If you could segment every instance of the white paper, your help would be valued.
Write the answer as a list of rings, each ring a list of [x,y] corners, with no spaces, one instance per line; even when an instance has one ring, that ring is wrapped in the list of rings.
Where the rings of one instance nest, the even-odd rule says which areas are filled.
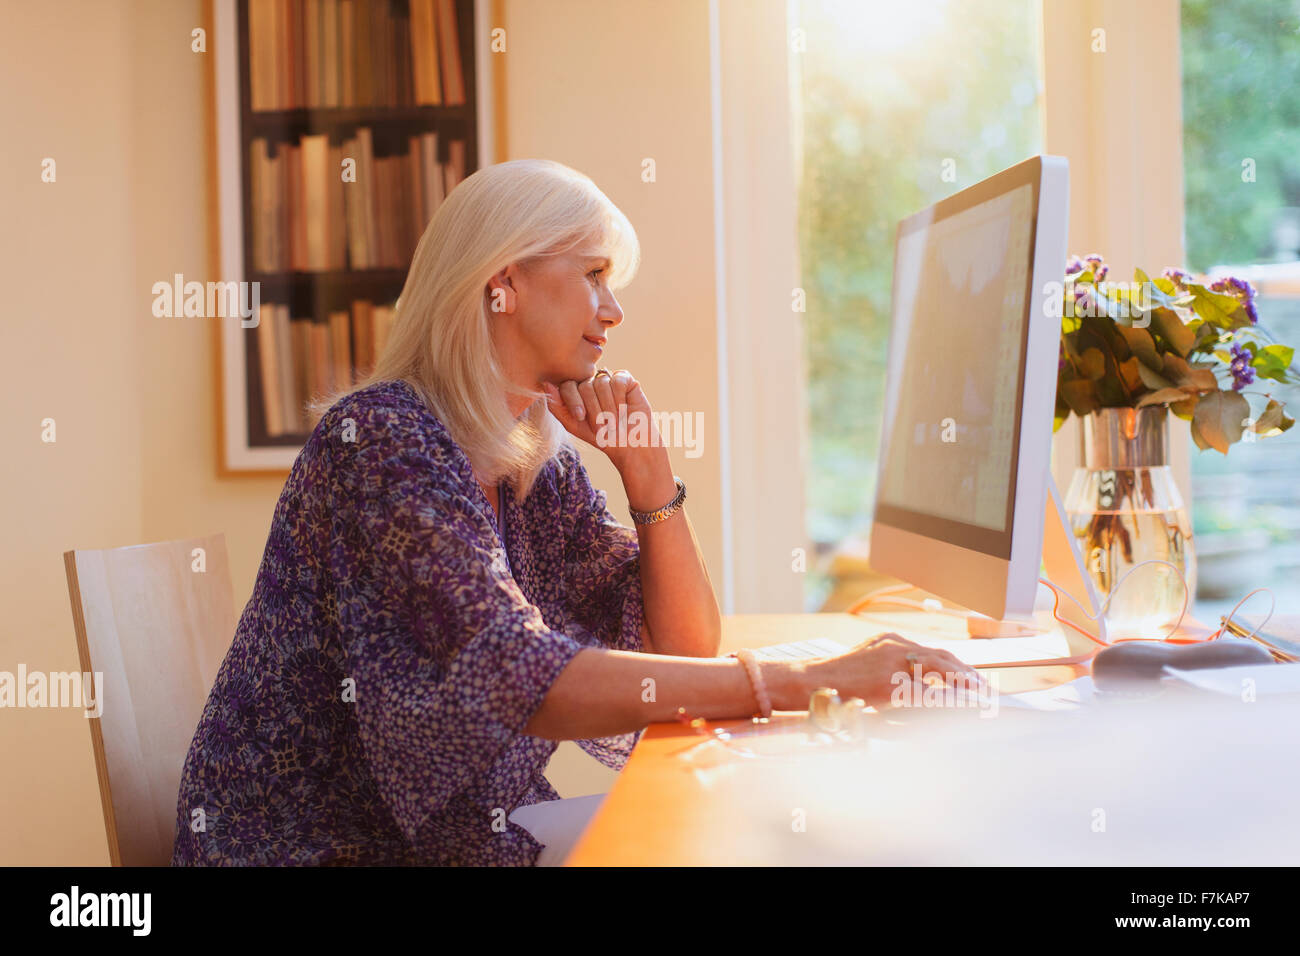
[[[1300,693],[1300,664],[1273,663],[1230,667],[1187,670],[1165,667],[1165,673],[1178,680],[1198,688],[1232,697],[1240,697],[1248,690],[1255,696],[1292,693]]]
[[[1095,690],[1091,676],[1085,675],[1067,683],[1034,691],[999,695],[998,706],[1046,711],[1072,710],[1087,704],[1094,698]]]

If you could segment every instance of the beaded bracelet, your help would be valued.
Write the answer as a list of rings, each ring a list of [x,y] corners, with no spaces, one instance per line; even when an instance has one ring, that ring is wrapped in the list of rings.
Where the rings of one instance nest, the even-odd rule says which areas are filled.
[[[772,713],[772,706],[754,652],[750,649],[744,648],[728,656],[741,660],[744,666],[759,706],[760,715],[765,718],[770,718]]]

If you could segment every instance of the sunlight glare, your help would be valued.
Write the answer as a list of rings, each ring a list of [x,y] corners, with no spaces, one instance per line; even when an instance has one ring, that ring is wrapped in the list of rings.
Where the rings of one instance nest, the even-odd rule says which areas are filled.
[[[907,0],[903,2],[880,0],[814,0],[803,7],[809,12],[815,10],[820,17],[836,24],[836,36],[846,49],[858,54],[876,56],[887,53],[896,56],[914,57],[919,49],[924,49],[926,38],[944,32],[950,0]]]

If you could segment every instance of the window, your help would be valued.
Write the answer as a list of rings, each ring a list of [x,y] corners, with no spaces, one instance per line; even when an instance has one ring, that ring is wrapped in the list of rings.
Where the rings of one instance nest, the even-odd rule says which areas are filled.
[[[1300,164],[1300,100],[1300,8],[1291,0],[1182,0],[1183,122],[1188,266],[1195,271],[1238,275],[1255,284],[1260,322],[1274,338],[1291,346],[1300,345]],[[1192,513],[1198,561],[1197,618],[1211,623],[1257,586],[1271,587],[1280,613],[1300,613],[1300,493],[1300,427],[1281,435],[1233,445],[1226,457],[1214,451],[1192,452]],[[1245,390],[1255,407],[1266,390],[1286,403],[1293,418],[1300,407],[1299,390],[1264,381]],[[1269,598],[1258,595],[1241,609],[1247,615],[1267,613]]]
[[[799,168],[799,246],[806,305],[804,320],[809,426],[805,516],[817,557],[810,564],[804,603],[809,610],[835,609],[847,603],[832,594],[839,572],[832,570],[832,559],[864,554],[873,504],[888,334],[895,229],[899,219],[1041,151],[1038,3],[1033,0],[958,0],[901,3],[872,0],[791,0],[790,22],[803,30],[806,47],[792,78]],[[863,588],[850,586],[843,596],[858,596]]]

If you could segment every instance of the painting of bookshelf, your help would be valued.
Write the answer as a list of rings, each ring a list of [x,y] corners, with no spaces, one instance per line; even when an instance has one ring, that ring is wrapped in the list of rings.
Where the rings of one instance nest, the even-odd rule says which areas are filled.
[[[369,372],[386,341],[417,239],[450,190],[483,163],[490,148],[488,79],[483,72],[488,0],[211,0],[214,76],[214,140],[217,150],[221,279],[255,282],[259,301],[256,324],[222,321],[218,330],[220,439],[222,472],[286,472],[315,424],[306,402],[354,384]]]

